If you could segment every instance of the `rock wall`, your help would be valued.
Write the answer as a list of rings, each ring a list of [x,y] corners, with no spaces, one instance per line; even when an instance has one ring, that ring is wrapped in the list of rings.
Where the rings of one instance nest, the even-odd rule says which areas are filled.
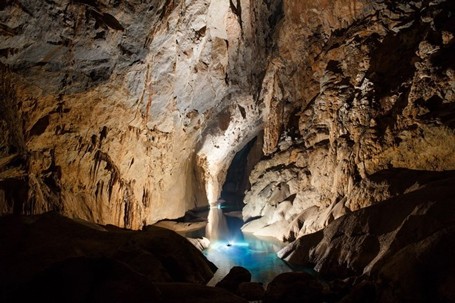
[[[264,151],[267,157],[256,166],[250,177],[252,186],[245,199],[244,219],[249,221],[242,230],[289,241],[321,229],[340,216],[399,194],[392,188],[398,184],[407,184],[409,191],[419,187],[418,180],[403,180],[390,173],[392,168],[399,168],[423,171],[455,170],[455,108],[454,49],[455,36],[454,4],[449,1],[347,1],[284,2],[284,18],[277,32],[277,48],[267,70],[261,94],[264,105]]]
[[[0,107],[0,212],[34,214],[51,210],[99,223],[138,228],[165,218],[180,218],[186,210],[213,202],[219,198],[229,165],[235,154],[263,130],[264,158],[250,175],[251,189],[245,197],[244,220],[252,221],[243,230],[290,240],[322,228],[338,217],[395,195],[391,181],[377,176],[393,168],[434,171],[455,169],[454,100],[454,6],[449,0],[419,1],[337,1],[163,0],[146,3],[142,1],[36,1],[4,1],[0,6],[0,49],[2,101]]]
[[[33,214],[53,210],[69,216],[82,218],[95,222],[135,228],[166,218],[179,218],[189,209],[217,198],[229,163],[237,151],[259,132],[262,122],[257,96],[272,43],[272,34],[281,12],[280,1],[218,0],[185,1],[181,0],[139,1],[71,1],[67,0],[45,1],[4,1],[0,6],[0,55],[2,81],[0,179],[0,212]]]
[[[348,282],[350,294],[342,301],[359,302],[453,302],[454,294],[451,279],[455,272],[455,264],[452,257],[454,233],[454,219],[455,207],[453,203],[455,171],[434,172],[394,169],[390,174],[406,180],[418,180],[419,185],[410,190],[405,186],[395,186],[393,190],[401,194],[388,200],[349,214],[332,222],[321,231],[301,237],[281,250],[278,255],[291,264],[315,268],[321,276],[329,280],[343,279]]]

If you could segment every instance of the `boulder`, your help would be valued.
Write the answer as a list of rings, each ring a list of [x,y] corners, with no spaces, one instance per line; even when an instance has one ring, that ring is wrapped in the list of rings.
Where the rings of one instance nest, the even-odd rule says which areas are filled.
[[[202,253],[183,237],[169,230],[155,227],[145,231],[134,231],[105,226],[97,226],[93,224],[83,224],[54,213],[47,213],[42,215],[30,216],[10,216],[0,217],[0,265],[3,273],[0,277],[0,296],[12,296],[34,284],[47,286],[40,293],[44,298],[54,293],[58,298],[65,295],[64,291],[52,290],[54,284],[71,293],[80,293],[80,301],[95,294],[88,293],[91,287],[100,283],[107,288],[98,290],[100,297],[109,296],[109,290],[119,284],[125,285],[118,289],[118,295],[127,297],[129,293],[136,292],[139,297],[153,295],[153,282],[182,282],[200,284],[207,283],[217,268],[204,257]]]
[[[225,289],[233,293],[237,293],[240,284],[246,282],[250,282],[251,280],[251,274],[246,268],[238,266],[234,266],[224,278],[218,282],[215,286],[218,287]]]
[[[383,262],[408,245],[418,243],[427,237],[437,232],[442,228],[447,228],[453,225],[455,205],[451,203],[455,190],[453,186],[455,178],[455,172],[442,172],[434,177],[424,186],[370,207],[365,208],[337,219],[328,225],[325,229],[312,234],[301,237],[281,250],[278,255],[289,263],[298,265],[311,266],[327,277],[346,277],[368,273],[377,272],[382,266]]]
[[[32,279],[21,285],[6,297],[6,302],[24,302],[28,301],[47,302],[146,302],[161,300],[161,294],[157,287],[142,275],[132,270],[127,265],[110,258],[102,257],[76,257],[67,259],[51,265],[39,273],[33,276]]]
[[[195,246],[198,250],[202,251],[208,248],[210,244],[210,240],[204,237],[202,238],[187,238],[188,241]]]
[[[263,299],[265,294],[265,290],[263,284],[258,282],[243,282],[239,284],[237,291],[238,296],[239,296],[249,301],[259,301]]]
[[[203,285],[184,283],[158,283],[156,285],[162,296],[163,303],[234,303],[247,303],[248,301],[224,289],[216,287],[210,287]]]
[[[455,283],[454,279],[455,275],[455,262],[453,258],[455,243],[455,225],[450,227],[443,228],[419,241],[405,246],[396,253],[386,260],[378,270],[377,279],[378,297],[379,301],[398,302],[455,302]]]

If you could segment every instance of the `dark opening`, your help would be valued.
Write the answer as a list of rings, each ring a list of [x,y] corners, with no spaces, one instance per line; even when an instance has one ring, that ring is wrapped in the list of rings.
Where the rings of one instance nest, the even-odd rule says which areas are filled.
[[[223,208],[226,208],[226,211],[237,211],[242,209],[244,204],[243,200],[245,196],[245,191],[250,189],[249,176],[253,168],[263,156],[262,149],[262,135],[257,137],[256,137],[246,144],[245,147],[236,154],[228,170],[225,182],[222,189],[221,195],[221,199],[225,200]]]

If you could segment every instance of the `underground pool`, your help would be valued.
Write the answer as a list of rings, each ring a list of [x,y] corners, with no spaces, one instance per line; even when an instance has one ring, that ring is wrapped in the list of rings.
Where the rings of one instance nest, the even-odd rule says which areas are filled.
[[[241,266],[247,269],[252,273],[252,282],[260,282],[266,285],[276,276],[281,273],[292,271],[285,262],[277,257],[276,252],[283,247],[283,243],[273,239],[261,239],[252,235],[243,234],[240,228],[243,223],[242,220],[234,216],[225,216],[219,208],[212,208],[209,217],[209,225],[208,232],[212,234],[210,247],[203,251],[206,257],[218,267],[214,277],[209,281],[208,285],[213,286],[229,273],[231,268],[235,266]]]

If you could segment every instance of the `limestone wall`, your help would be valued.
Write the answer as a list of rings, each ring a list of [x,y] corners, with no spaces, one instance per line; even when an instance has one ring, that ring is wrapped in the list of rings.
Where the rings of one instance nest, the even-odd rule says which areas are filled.
[[[420,181],[403,180],[395,173],[400,169],[427,171],[453,170],[455,166],[455,138],[453,113],[455,98],[454,63],[449,54],[454,50],[453,4],[446,1],[415,1],[411,3],[390,1],[320,1],[310,2],[284,1],[285,17],[277,33],[277,47],[266,74],[263,90],[265,108],[264,129],[265,136],[264,151],[268,155],[267,159],[258,164],[250,177],[251,189],[245,197],[244,220],[261,217],[244,227],[245,231],[290,240],[321,229],[335,219],[349,212],[419,187]],[[405,183],[409,187],[397,192],[390,188]]]
[[[180,218],[188,209],[217,201],[230,163],[236,152],[263,130],[264,158],[250,175],[251,190],[246,194],[244,218],[262,217],[244,228],[249,231],[289,240],[322,228],[329,222],[346,213],[399,194],[390,188],[400,179],[393,175],[394,169],[434,171],[455,169],[454,98],[454,37],[453,4],[449,1],[290,1],[213,0],[109,1],[40,1],[6,1],[0,5],[0,49],[2,101],[0,115],[0,213],[39,213],[51,210],[96,222],[135,228],[166,218]],[[406,191],[419,186],[412,183]]]
[[[28,1],[2,3],[0,10],[1,36],[1,63],[6,66],[2,74],[5,84],[3,90],[14,98],[1,101],[15,113],[1,112],[2,128],[17,136],[2,141],[0,200],[1,212],[39,213],[51,210],[101,223],[137,228],[164,218],[178,218],[187,210],[207,203],[206,187],[214,185],[216,197],[230,160],[261,128],[262,120],[256,99],[271,44],[271,35],[276,22],[270,18],[280,10],[277,0],[268,2],[216,0],[181,1],[177,0],[157,1]],[[15,184],[23,194],[14,198],[9,184]],[[9,144],[16,146],[19,141],[20,149],[2,147]],[[12,158],[20,158],[23,163],[10,162]],[[214,157],[213,149],[221,151]]]

